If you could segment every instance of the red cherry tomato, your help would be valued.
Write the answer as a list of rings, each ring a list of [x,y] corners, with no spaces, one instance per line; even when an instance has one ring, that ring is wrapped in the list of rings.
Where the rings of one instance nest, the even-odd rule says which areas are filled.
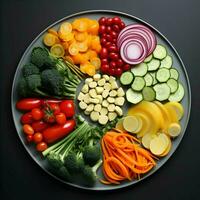
[[[106,58],[108,57],[108,53],[107,48],[103,47],[102,49],[101,47],[100,56],[101,59]]]
[[[108,34],[106,35],[106,39],[108,42],[112,42],[112,38],[113,39],[110,34]]]
[[[108,26],[112,25],[113,21],[113,19],[111,18],[107,18],[106,21],[106,25]]]
[[[105,46],[107,48],[108,48],[113,44],[111,42],[107,42]]]
[[[75,108],[74,103],[72,100],[65,100],[61,102],[60,107],[61,112],[63,112],[65,114],[66,118],[70,118],[74,116],[75,112]]]
[[[110,34],[112,30],[111,26],[107,26],[106,29],[106,33],[109,34]]]
[[[29,135],[33,135],[34,134],[34,130],[33,130],[32,126],[28,125],[30,124],[27,124],[23,125],[23,130],[25,134]]]
[[[106,17],[101,17],[98,21],[100,25],[105,25],[106,21]]]
[[[108,60],[106,59],[102,59],[101,61],[101,65],[107,64],[108,62]]]
[[[43,121],[36,121],[31,124],[33,125],[31,125],[35,132],[40,132],[44,130],[49,127],[49,124]]]
[[[119,57],[117,53],[112,52],[110,53],[109,54],[109,58],[114,61],[117,61]]]
[[[115,69],[113,68],[109,68],[108,73],[110,74],[108,75],[114,76],[115,74]]]
[[[129,64],[125,64],[124,66],[123,64],[123,70],[126,71],[127,71],[131,68]]]
[[[33,122],[33,118],[31,112],[28,112],[22,115],[20,120],[22,124],[31,124]]]
[[[41,109],[37,108],[33,108],[31,112],[32,116],[34,120],[38,120],[42,119],[43,115],[43,113]]]
[[[36,147],[37,151],[41,152],[47,149],[48,147],[46,143],[45,142],[41,142],[37,144]]]
[[[104,33],[101,35],[101,38],[106,38],[106,35],[108,34]]]
[[[117,41],[117,39],[115,38],[113,38],[112,41],[115,45]]]
[[[107,73],[109,69],[109,65],[107,64],[105,64],[101,66],[101,69],[103,73]]]
[[[109,64],[110,68],[116,68],[117,66],[116,62],[115,61],[111,61]]]
[[[33,135],[28,135],[27,134],[26,139],[28,142],[32,142],[33,140]]]
[[[122,72],[123,72],[121,68],[116,68],[115,71],[115,75],[119,77],[120,75],[121,77]]]
[[[116,25],[116,24],[112,26],[112,29],[116,32],[118,33],[120,30],[119,25]]]
[[[115,18],[114,16],[112,20],[113,24],[119,25],[121,23],[121,19],[120,18],[116,16]]]
[[[113,46],[109,46],[108,49],[109,52],[117,52],[118,50],[116,46],[117,45],[111,45]]]
[[[41,99],[33,98],[24,98],[26,99],[21,99],[21,100],[17,102],[16,107],[17,109],[22,110],[26,110],[24,111],[28,110],[32,110],[33,108],[37,108],[41,106],[42,102],[42,101]]]
[[[100,25],[99,29],[99,33],[102,34],[106,33],[106,26],[104,25]]]
[[[42,142],[43,138],[43,135],[40,133],[38,132],[34,134],[33,137],[33,141],[36,143]]]
[[[105,38],[101,38],[100,42],[102,46],[105,46],[106,42],[107,42]]]
[[[125,64],[124,63],[122,59],[118,59],[116,65],[117,63],[117,67],[121,67]]]
[[[111,31],[110,34],[113,39],[117,38],[118,34],[114,31]]]
[[[60,108],[58,103],[49,103],[49,105],[52,110],[54,115],[56,115],[60,113]]]
[[[64,124],[66,121],[66,117],[64,113],[60,113],[56,115],[56,122],[59,124]]]
[[[125,27],[125,23],[123,22],[122,21],[119,25],[120,29],[126,28]]]

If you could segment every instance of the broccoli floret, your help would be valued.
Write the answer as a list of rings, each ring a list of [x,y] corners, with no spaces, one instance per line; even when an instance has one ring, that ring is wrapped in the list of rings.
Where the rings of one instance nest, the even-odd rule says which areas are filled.
[[[71,181],[72,178],[65,166],[61,166],[63,167],[59,168],[59,171],[58,169],[57,174],[65,180],[67,181]]]
[[[39,74],[32,74],[34,75],[27,76],[26,79],[28,87],[31,91],[33,91],[40,87],[41,87],[41,78]]]
[[[28,77],[30,75],[36,74],[40,74],[39,69],[38,67],[31,63],[24,65],[23,68],[23,75],[24,77]]]
[[[58,169],[63,166],[63,163],[62,163],[60,155],[55,153],[50,153],[47,157],[47,159],[50,164],[53,168]]]
[[[19,94],[23,97],[27,97],[28,96],[30,92],[26,81],[25,78],[22,77],[19,82],[18,87]]]
[[[84,162],[81,155],[79,154],[74,153],[76,152],[70,152],[64,159],[64,164],[66,168],[69,172],[74,174],[79,172],[84,166]]]
[[[50,94],[60,96],[61,94],[62,96],[63,84],[64,79],[62,75],[60,75],[58,71],[54,69],[47,69],[43,71],[42,71],[41,75],[42,83],[43,88],[49,92]]]
[[[101,157],[101,153],[100,146],[97,144],[94,145],[94,144],[93,140],[90,140],[89,145],[84,148],[83,153],[83,157],[85,164],[87,164],[92,167],[93,166],[98,162],[96,161],[99,161]]]
[[[81,172],[82,172],[81,174],[82,184],[90,187],[94,186],[95,183],[98,177],[97,175],[97,171],[101,164],[102,164],[102,160],[100,160],[94,167],[86,166],[83,168]]]

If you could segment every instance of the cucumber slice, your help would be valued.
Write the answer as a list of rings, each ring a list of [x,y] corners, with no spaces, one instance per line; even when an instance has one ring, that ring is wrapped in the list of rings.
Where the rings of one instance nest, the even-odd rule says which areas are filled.
[[[158,83],[157,79],[156,78],[156,72],[152,72],[150,73],[153,78],[153,83],[152,84],[154,85]]]
[[[131,86],[133,90],[137,91],[141,91],[145,86],[145,81],[143,77],[135,77],[135,78]]]
[[[167,55],[167,51],[165,47],[159,44],[158,44],[155,49],[153,53],[154,58],[160,59],[160,60],[164,59]]]
[[[162,84],[157,84],[153,87],[156,93],[156,98],[158,101],[162,101],[167,100],[170,96],[170,87],[165,83],[160,83]]]
[[[127,101],[133,104],[136,104],[143,100],[143,97],[141,93],[139,92],[134,91],[130,88],[129,88],[126,93],[126,95]]]
[[[131,71],[134,75],[135,76],[144,76],[147,72],[147,70],[148,68],[146,63],[143,63],[139,64],[135,66],[131,69]]]
[[[121,84],[124,85],[128,85],[132,83],[134,77],[132,73],[130,72],[125,72],[121,75],[120,80]]]
[[[179,76],[179,75],[178,71],[174,68],[171,68],[170,71],[170,78],[174,78],[172,79],[178,80]]]
[[[146,58],[144,61],[146,63],[150,61],[152,61],[150,60],[154,57],[153,56],[152,54],[147,57]]]
[[[171,78],[167,81],[167,85],[170,87],[171,93],[172,93],[176,92],[178,88],[178,83],[175,79]]]
[[[148,70],[149,71],[153,71],[158,69],[160,65],[160,61],[156,59],[152,59],[148,64],[147,62]]]
[[[178,87],[177,91],[169,96],[168,100],[170,101],[179,102],[183,99],[185,91],[184,93],[184,90],[183,86],[180,82],[178,85]]]
[[[169,69],[165,68],[160,68],[156,73],[156,79],[160,82],[166,82],[170,77],[170,73]]]
[[[151,86],[153,84],[153,80],[154,80],[151,74],[149,73],[147,73],[144,77],[145,83],[146,81],[146,86]]]
[[[142,91],[142,93],[144,100],[149,101],[154,101],[156,96],[156,93],[152,87],[144,87]]]
[[[163,67],[170,69],[172,67],[173,61],[171,56],[167,55],[161,62],[160,68],[164,68]]]

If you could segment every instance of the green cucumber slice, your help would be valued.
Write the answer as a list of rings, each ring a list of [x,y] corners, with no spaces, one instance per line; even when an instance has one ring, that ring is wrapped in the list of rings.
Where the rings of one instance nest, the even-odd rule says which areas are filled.
[[[153,87],[156,93],[156,98],[158,101],[162,101],[167,100],[170,96],[170,87],[165,83],[160,83],[162,84],[157,84]]]
[[[154,101],[156,96],[156,93],[152,87],[144,87],[142,91],[142,93],[144,100],[149,101]]]
[[[167,55],[167,51],[165,47],[159,44],[157,45],[156,46],[156,47],[153,53],[154,58],[156,58],[160,60],[164,59]]]
[[[160,68],[156,73],[156,79],[160,82],[166,82],[170,77],[170,73],[169,69],[165,68]]]
[[[161,62],[160,68],[164,68],[163,67],[170,69],[172,67],[173,61],[171,56],[167,55]]]
[[[137,65],[133,67],[132,67],[131,71],[134,75],[135,76],[144,76],[147,72],[147,70],[148,68],[146,63],[141,63]]]
[[[176,92],[178,88],[178,83],[175,79],[171,78],[167,81],[167,85],[170,87],[171,93],[172,93]]]
[[[143,77],[135,77],[135,78],[131,86],[133,90],[137,91],[141,91],[145,86],[145,81]]]
[[[152,54],[147,57],[146,58],[144,61],[146,63],[150,61],[152,61],[150,60],[154,57],[153,56]]]
[[[156,72],[152,72],[150,73],[153,78],[153,83],[152,84],[154,85],[158,83],[157,79],[156,78]]]
[[[150,86],[154,83],[153,82],[154,79],[150,73],[147,73],[144,77],[145,83],[146,81],[146,86]]]
[[[152,59],[148,64],[147,62],[148,70],[149,71],[153,71],[158,69],[160,65],[160,61],[156,59]]]
[[[172,78],[176,80],[178,80],[179,76],[179,72],[174,68],[171,68],[170,71],[170,78]]]
[[[184,88],[182,84],[180,83],[179,82],[177,91],[169,96],[168,100],[171,101],[179,102],[183,99],[184,95],[185,91],[184,93]]]
[[[143,97],[141,93],[139,92],[134,91],[130,88],[129,88],[126,93],[126,97],[127,101],[133,104],[136,104],[142,101],[143,99]]]
[[[121,84],[123,85],[127,85],[131,84],[134,78],[133,74],[130,72],[125,72],[121,75],[120,80]]]

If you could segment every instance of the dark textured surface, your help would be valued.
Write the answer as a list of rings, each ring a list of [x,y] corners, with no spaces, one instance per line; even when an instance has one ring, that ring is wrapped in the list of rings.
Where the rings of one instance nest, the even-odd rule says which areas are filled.
[[[199,199],[199,193],[198,189],[200,176],[199,170],[200,166],[199,146],[200,136],[198,123],[200,118],[200,94],[198,89],[200,85],[199,77],[199,62],[200,28],[199,24],[200,14],[199,10],[200,4],[197,0],[175,0],[177,1],[142,0],[138,1],[134,0],[103,0],[99,1],[79,0],[58,0],[54,1],[46,0],[36,0],[32,1],[24,0],[5,0],[0,2],[0,23],[1,27],[0,36],[0,42],[1,46],[0,51],[1,58],[0,77],[1,101],[0,105],[1,111],[1,129],[0,150],[1,148],[0,182],[1,200],[36,199],[89,199],[157,199],[167,200],[176,199]],[[189,125],[180,146],[170,160],[156,173],[152,176],[138,184],[118,191],[102,193],[89,192],[72,188],[60,183],[49,176],[37,166],[24,149],[16,133],[11,114],[10,103],[10,96],[12,81],[17,64],[26,48],[33,39],[47,26],[59,19],[67,15],[83,10],[88,10],[90,9],[110,9],[123,11],[141,18],[147,21],[164,34],[176,48],[184,62],[190,79],[192,91],[192,111]]]

